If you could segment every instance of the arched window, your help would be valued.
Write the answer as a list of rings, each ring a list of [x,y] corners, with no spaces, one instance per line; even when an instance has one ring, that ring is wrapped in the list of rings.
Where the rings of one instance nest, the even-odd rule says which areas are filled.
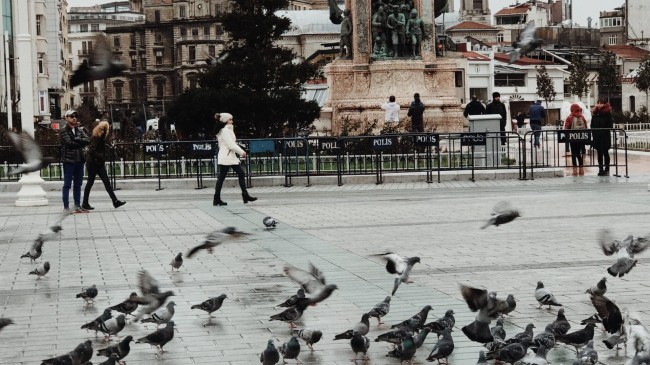
[[[635,96],[630,96],[629,99],[629,111],[633,113],[636,111],[635,98]]]
[[[198,85],[198,78],[196,73],[191,73],[187,74],[188,87],[191,89],[195,89]]]

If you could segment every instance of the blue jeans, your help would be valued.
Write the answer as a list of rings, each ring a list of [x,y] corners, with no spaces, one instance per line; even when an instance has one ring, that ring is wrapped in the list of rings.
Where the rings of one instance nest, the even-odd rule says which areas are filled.
[[[540,137],[542,128],[541,123],[535,123],[531,121],[530,126],[531,130],[533,130],[534,140],[534,144],[535,146],[539,146],[540,144]]]
[[[78,162],[72,163],[70,162],[63,162],[63,168],[64,182],[62,192],[62,198],[65,209],[69,208],[69,190],[74,182],[73,197],[75,207],[79,207],[81,204],[81,186],[83,182],[84,168],[84,162]]]

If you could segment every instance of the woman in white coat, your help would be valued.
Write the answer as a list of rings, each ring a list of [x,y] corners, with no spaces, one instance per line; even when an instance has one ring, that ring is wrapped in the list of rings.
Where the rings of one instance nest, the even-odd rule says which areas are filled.
[[[240,188],[242,192],[243,202],[246,203],[257,200],[257,197],[251,197],[247,191],[244,176],[244,172],[240,165],[240,157],[245,158],[247,154],[236,142],[236,138],[233,128],[233,116],[228,113],[219,113],[215,114],[215,120],[222,123],[220,125],[220,130],[217,135],[219,149],[217,163],[218,161],[218,179],[216,184],[213,202],[214,206],[222,206],[228,204],[221,200],[221,191],[223,183],[230,168],[231,168],[237,173]]]

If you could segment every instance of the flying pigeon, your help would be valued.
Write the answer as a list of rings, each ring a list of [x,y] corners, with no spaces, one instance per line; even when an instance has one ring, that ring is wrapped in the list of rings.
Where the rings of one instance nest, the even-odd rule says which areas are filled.
[[[47,166],[51,163],[56,161],[56,159],[52,157],[43,157],[41,149],[39,145],[35,141],[26,131],[19,134],[11,131],[7,131],[8,136],[14,146],[22,155],[24,163],[20,166],[11,170],[8,174],[13,175],[38,171]]]
[[[390,306],[391,296],[387,296],[383,301],[377,304],[368,312],[369,316],[369,317],[373,317],[377,318],[378,324],[378,326],[382,324],[381,318],[388,314],[390,310]]]
[[[533,339],[526,337],[521,342],[513,343],[506,346],[502,348],[497,351],[491,352],[486,353],[486,359],[490,360],[492,359],[504,362],[513,364],[518,361],[524,358],[527,352],[528,347]]]
[[[484,229],[488,227],[488,226],[493,225],[497,227],[500,225],[508,223],[519,217],[520,217],[520,212],[512,208],[509,202],[503,201],[497,203],[493,209],[492,216],[485,225],[480,228]]]
[[[171,291],[161,292],[155,279],[145,270],[139,271],[137,276],[139,289],[143,293],[142,296],[137,299],[141,304],[147,304],[146,306],[142,306],[136,316],[135,321],[139,321],[144,314],[150,314],[152,313],[162,306],[169,297],[175,294]]]
[[[174,308],[176,305],[174,301],[170,301],[165,307],[161,307],[151,314],[152,317],[141,320],[141,323],[154,323],[158,325],[158,326],[165,323],[169,322],[175,314],[175,310]]]
[[[279,349],[279,351],[283,358],[283,363],[286,363],[286,359],[295,359],[298,363],[303,364],[298,357],[300,353],[300,344],[296,336],[292,336],[290,340],[282,345]]]
[[[592,365],[597,363],[598,361],[598,356],[597,352],[594,348],[594,342],[595,341],[591,340],[587,343],[587,346],[583,348],[580,352],[578,356],[581,362],[581,364],[588,364]]]
[[[220,309],[222,305],[224,300],[227,298],[227,294],[222,294],[217,297],[211,298],[205,301],[200,304],[194,305],[191,306],[191,309],[199,309],[204,311],[209,314],[209,318],[213,318],[212,313]]]
[[[623,318],[620,309],[611,300],[604,296],[594,296],[590,296],[591,301],[597,312],[602,321],[603,326],[607,332],[613,334],[619,331],[621,326],[623,325]]]
[[[391,328],[407,328],[413,331],[418,331],[422,329],[430,311],[431,311],[433,306],[427,305],[422,308],[422,310],[408,319],[400,323],[391,326]]]
[[[58,365],[62,364],[67,365],[74,365],[83,364],[87,362],[92,356],[93,352],[92,347],[92,342],[89,340],[84,341],[86,342],[81,343],[73,350],[64,355],[61,355],[56,357],[43,360],[42,361],[41,365]]]
[[[292,336],[296,336],[304,340],[307,345],[312,352],[313,350],[313,344],[318,343],[322,337],[322,332],[318,330],[306,329],[302,329],[298,330],[296,329],[292,331]]]
[[[575,347],[577,355],[579,352],[579,348],[587,345],[589,341],[593,340],[595,323],[588,323],[585,328],[563,335],[556,334],[555,336],[556,342],[561,342]]]
[[[335,336],[333,340],[347,339],[351,339],[354,333],[358,333],[364,337],[369,331],[369,313],[364,313],[359,323],[356,324],[353,328],[346,331]]]
[[[74,87],[83,83],[115,77],[123,75],[123,71],[126,70],[126,66],[122,63],[114,59],[112,50],[106,37],[104,36],[96,36],[91,55],[91,62],[92,66],[89,66],[87,62],[82,63],[75,71],[70,80],[70,86]]]
[[[433,348],[426,361],[433,361],[438,360],[439,364],[441,359],[445,358],[445,363],[448,364],[448,359],[449,355],[453,352],[455,346],[451,334],[453,328],[446,328],[442,334],[442,338],[438,340],[436,344]]]
[[[226,228],[212,232],[206,236],[205,241],[200,245],[196,246],[189,251],[186,258],[190,258],[194,255],[200,250],[205,249],[210,253],[212,253],[214,248],[230,239],[239,237],[248,234],[243,232],[239,231],[234,227],[226,227]]]
[[[49,240],[55,238],[58,233],[62,230],[61,224],[64,219],[71,214],[67,213],[62,213],[56,220],[53,224],[41,232],[39,234],[33,243],[31,248],[28,252],[21,256],[21,258],[29,257],[33,262],[42,255],[42,248],[44,243]]]
[[[161,353],[164,353],[163,346],[174,338],[174,321],[169,321],[165,327],[157,330],[146,336],[135,341],[135,343],[146,343],[159,348]]]
[[[278,307],[291,307],[297,304],[299,298],[305,298],[305,293],[304,289],[300,288],[295,295],[292,296],[284,302],[278,305]]]
[[[118,304],[113,306],[109,307],[110,310],[114,310],[126,314],[132,314],[138,307],[139,304],[137,292],[132,292],[129,297],[129,298]]]
[[[401,283],[412,283],[413,281],[409,279],[410,273],[414,265],[415,264],[420,262],[420,257],[407,257],[398,255],[391,252],[386,253],[373,256],[381,256],[386,262],[386,269],[388,273],[396,275],[393,289],[391,295],[394,296]]]
[[[98,295],[98,291],[96,287],[97,286],[93,284],[91,287],[83,289],[82,287],[82,292],[78,293],[75,298],[82,298],[86,303],[86,304],[90,303],[94,303],[94,298]]]
[[[30,258],[31,262],[35,262],[35,260],[42,256],[42,247],[44,242],[41,240],[36,239],[33,244],[31,248],[28,252],[21,256],[21,259],[26,257]]]
[[[123,330],[126,324],[125,315],[121,314],[117,317],[113,317],[101,322],[96,322],[94,321],[87,324],[89,326],[84,325],[82,328],[101,332],[105,334],[105,339],[110,341],[112,335],[116,335]]]
[[[534,293],[535,297],[539,304],[539,310],[544,305],[548,305],[548,309],[550,310],[552,306],[563,306],[557,300],[554,296],[551,291],[545,288],[543,282],[539,281],[538,280],[536,289]]]
[[[604,277],[594,286],[593,286],[585,291],[586,294],[590,294],[596,296],[600,296],[604,295],[607,291],[607,288],[606,283],[607,279],[608,278]]]
[[[461,285],[461,293],[471,311],[478,312],[475,319],[471,324],[467,325],[462,328],[463,333],[471,340],[477,342],[485,344],[494,341],[489,326],[492,320],[497,318],[502,310],[508,307],[508,303],[503,300],[497,299],[496,292],[488,292],[487,290]]]
[[[558,313],[555,321],[551,323],[554,336],[555,335],[563,335],[567,333],[571,327],[570,323],[569,323],[564,314],[564,308],[559,308]]]
[[[110,308],[106,308],[101,315],[96,318],[92,321],[85,324],[80,327],[82,329],[86,329],[95,330],[95,335],[100,330],[98,329],[101,325],[101,324],[110,319],[113,318],[111,313],[111,309]]]
[[[428,328],[435,333],[440,337],[445,329],[454,327],[455,323],[454,311],[450,309],[451,310],[447,310],[444,316],[434,321],[424,325],[424,328]]]
[[[627,350],[627,344],[628,334],[625,323],[623,323],[618,332],[614,333],[604,340],[602,342],[606,345],[608,349],[613,349],[620,350],[619,345],[623,343]]]
[[[634,255],[645,251],[650,245],[650,235],[643,237],[634,238],[631,234],[624,241],[613,240],[609,230],[602,230],[599,236],[600,245],[605,255],[611,256],[615,253],[618,253],[617,262],[608,268],[607,270],[610,275],[621,277],[630,272],[637,262],[634,258]]]
[[[364,361],[370,360],[367,354],[368,348],[369,350],[370,343],[369,339],[363,335],[359,333],[354,333],[350,340],[350,344],[351,348],[355,355],[355,357],[350,360],[356,363],[358,354],[362,352]]]
[[[268,339],[267,346],[264,351],[260,354],[259,358],[262,365],[273,365],[277,364],[280,360],[279,352],[276,348],[272,339]]]
[[[309,301],[309,305],[314,305],[328,298],[338,287],[332,284],[327,285],[323,273],[311,263],[309,263],[309,272],[289,265],[284,267],[284,273],[292,280],[303,288],[307,294],[310,294]]]
[[[111,358],[116,358],[116,360],[121,360],[129,354],[130,350],[130,344],[133,340],[133,337],[130,335],[124,338],[123,340],[118,343],[113,345],[106,348],[100,349],[97,352],[97,356],[105,356]]]
[[[37,280],[44,276],[48,273],[50,269],[50,265],[48,261],[46,261],[40,265],[35,269],[33,271],[29,272],[29,275],[37,275]]]
[[[221,54],[219,58],[216,58],[212,56],[208,55],[208,56],[205,61],[207,65],[213,66],[221,63],[226,59],[229,57],[229,52],[223,52],[225,53]]]
[[[14,324],[13,320],[12,320],[8,318],[0,318],[0,330],[1,330],[5,327],[9,325]]]
[[[174,269],[179,270],[183,262],[182,253],[179,252],[175,257],[170,263],[172,270]]]
[[[279,225],[279,222],[273,218],[269,216],[268,216],[263,219],[263,223],[266,228],[269,229],[275,228],[278,223]]]
[[[522,32],[520,36],[520,40],[516,44],[516,49],[511,52],[510,57],[509,64],[514,63],[518,59],[526,55],[538,47],[539,47],[545,42],[541,39],[535,37],[536,27],[534,21],[530,21]]]

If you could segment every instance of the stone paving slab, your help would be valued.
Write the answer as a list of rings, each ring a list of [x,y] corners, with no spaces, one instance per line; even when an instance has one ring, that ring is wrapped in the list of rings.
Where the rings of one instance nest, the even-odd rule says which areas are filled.
[[[144,267],[160,282],[161,289],[175,291],[177,333],[162,356],[147,345],[133,344],[127,364],[259,364],[257,357],[271,337],[278,346],[290,338],[287,324],[267,319],[278,311],[273,307],[295,293],[297,287],[281,273],[285,263],[304,268],[313,261],[339,289],[328,300],[308,309],[298,325],[323,330],[324,336],[312,353],[303,345],[300,360],[310,364],[349,364],[353,355],[346,341],[332,341],[333,336],[353,326],[365,312],[391,292],[393,280],[375,254],[391,250],[404,255],[419,255],[423,261],[413,269],[413,284],[400,286],[382,327],[371,321],[371,339],[419,311],[425,305],[432,304],[431,321],[450,309],[456,312],[455,349],[449,364],[474,364],[481,346],[468,340],[459,329],[475,318],[461,298],[458,287],[462,283],[497,291],[501,297],[513,292],[519,304],[505,325],[509,336],[523,330],[527,323],[535,323],[537,333],[556,317],[557,310],[538,309],[533,294],[537,280],[542,280],[564,305],[573,329],[595,312],[584,291],[604,276],[612,260],[602,254],[596,243],[598,229],[608,227],[619,237],[648,234],[650,211],[647,174],[626,178],[588,176],[580,178],[398,184],[255,188],[250,191],[261,199],[245,206],[234,188],[224,189],[227,207],[212,207],[210,190],[121,190],[116,193],[129,204],[115,211],[99,186],[93,192],[93,213],[73,215],[64,221],[61,237],[46,243],[42,259],[53,264],[50,273],[40,281],[26,274],[37,265],[18,257],[28,250],[36,234],[56,219],[60,209],[58,192],[49,192],[50,206],[27,208],[14,207],[15,194],[0,192],[0,314],[17,322],[0,331],[0,364],[39,364],[41,359],[65,353],[89,338],[97,349],[110,344],[78,327],[99,315],[106,306],[119,303],[137,288],[136,273]],[[650,287],[646,281],[650,271],[650,254],[640,254],[638,267],[623,278],[609,278],[609,295],[622,309],[636,312],[644,322],[650,323]],[[203,252],[185,261],[179,272],[171,272],[169,263],[177,252],[186,252],[209,232],[230,224],[250,233],[246,238],[217,247],[213,255]],[[506,199],[522,211],[522,217],[508,225],[480,230],[494,203]],[[210,327],[203,327],[208,315],[189,307],[222,292],[228,296]],[[597,329],[595,339],[602,364],[624,364],[627,354],[608,350],[602,345],[603,332]],[[371,342],[369,364],[398,364],[397,360],[385,357],[388,347],[383,343]],[[94,306],[86,307],[74,294],[94,283],[100,291]],[[553,364],[570,364],[574,350],[560,346],[548,353]],[[122,334],[139,338],[156,329],[154,325],[129,323]],[[432,335],[418,352],[415,363],[423,364],[436,340]],[[266,231],[260,221],[269,214],[281,222],[276,230]],[[94,357],[97,364],[106,358]]]

